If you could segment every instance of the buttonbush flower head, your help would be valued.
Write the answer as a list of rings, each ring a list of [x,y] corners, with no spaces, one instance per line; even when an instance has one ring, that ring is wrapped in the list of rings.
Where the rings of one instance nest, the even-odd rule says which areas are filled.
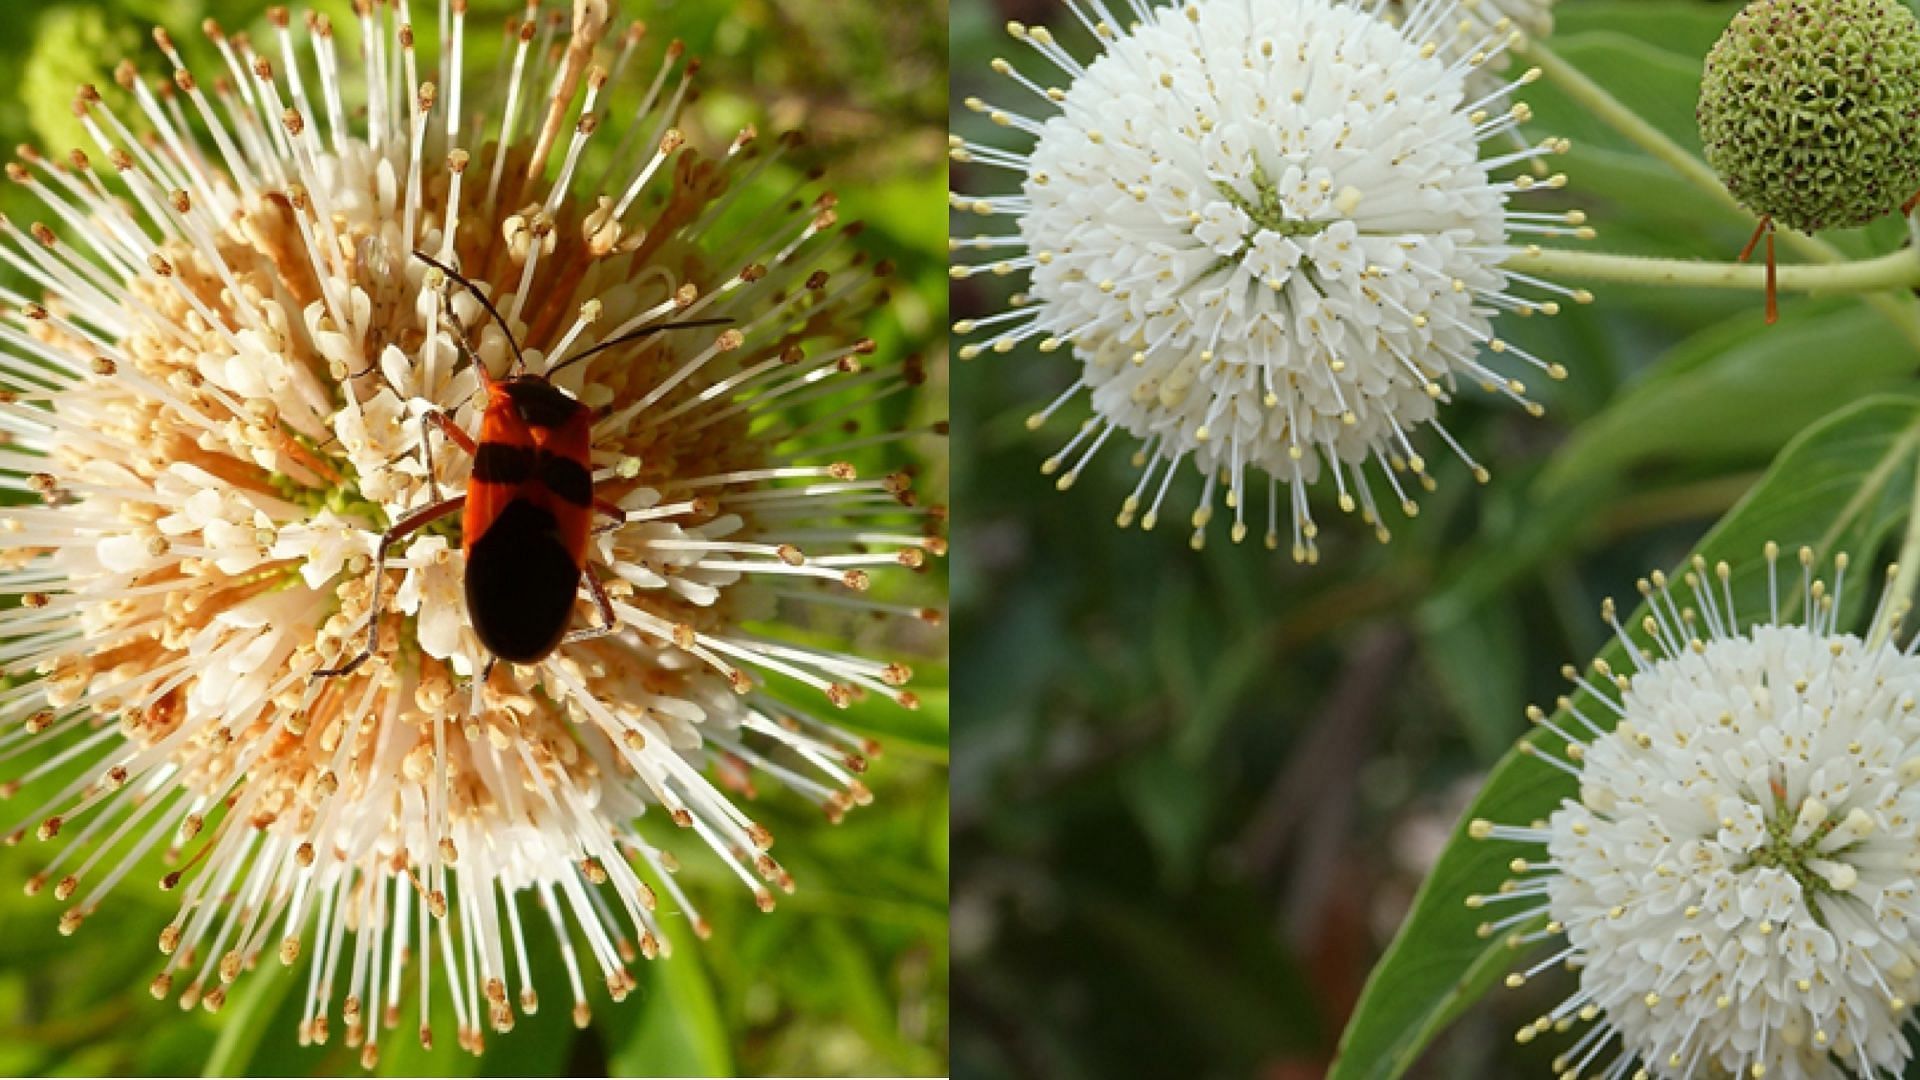
[[[953,195],[952,207],[989,224],[951,244],[964,255],[953,276],[1026,274],[1030,282],[1004,312],[959,322],[963,359],[1032,342],[1044,354],[1070,347],[1080,378],[1029,421],[1036,426],[1084,392],[1094,415],[1045,467],[1067,488],[1118,432],[1137,444],[1140,475],[1119,522],[1155,526],[1175,475],[1195,466],[1205,479],[1192,517],[1196,547],[1220,501],[1233,512],[1232,539],[1242,540],[1264,485],[1267,544],[1278,547],[1283,498],[1296,559],[1315,559],[1317,531],[1307,487],[1331,478],[1343,510],[1359,510],[1386,540],[1378,480],[1405,514],[1414,514],[1413,488],[1432,484],[1414,436],[1427,425],[1483,479],[1486,475],[1436,418],[1463,379],[1537,409],[1517,371],[1559,377],[1562,369],[1495,336],[1491,320],[1500,309],[1553,313],[1558,302],[1520,294],[1585,296],[1504,268],[1520,234],[1587,235],[1581,214],[1512,211],[1514,193],[1562,187],[1564,176],[1495,175],[1566,148],[1563,139],[1483,158],[1480,144],[1513,131],[1530,113],[1504,95],[1538,76],[1534,70],[1483,94],[1465,80],[1503,55],[1517,32],[1502,18],[1460,60],[1443,57],[1434,41],[1455,31],[1459,9],[1450,1],[1422,4],[1399,26],[1333,0],[1199,0],[1150,10],[1136,3],[1124,23],[1099,2],[1069,3],[1101,52],[1084,65],[1047,30],[1012,24],[1011,35],[1034,52],[1033,74],[996,59],[1018,102],[967,101],[968,107],[1033,142],[1022,151],[955,138],[954,158],[1017,179],[1019,194]]]
[[[1468,900],[1504,915],[1481,927],[1521,945],[1564,935],[1565,945],[1509,981],[1510,986],[1562,962],[1578,971],[1578,988],[1548,1014],[1519,1031],[1521,1041],[1584,1021],[1592,1024],[1555,1064],[1562,1075],[1655,1076],[1819,1077],[1901,1075],[1912,1051],[1904,1034],[1920,983],[1920,715],[1920,658],[1885,641],[1892,622],[1885,597],[1866,640],[1834,626],[1846,582],[1846,557],[1837,558],[1830,592],[1803,549],[1799,575],[1781,575],[1768,545],[1769,609],[1748,629],[1734,607],[1729,566],[1696,560],[1682,590],[1660,575],[1642,583],[1651,648],[1641,649],[1605,611],[1631,658],[1631,672],[1595,663],[1593,678],[1567,671],[1595,703],[1586,713],[1562,699],[1568,727],[1530,710],[1564,747],[1561,753],[1527,744],[1536,756],[1577,778],[1580,792],[1543,821],[1524,826],[1473,822],[1472,835],[1540,845],[1545,861],[1514,860],[1515,878],[1496,894]]]
[[[663,921],[709,930],[678,883],[662,831],[687,830],[767,908],[795,883],[769,850],[774,837],[729,798],[766,781],[792,788],[834,818],[870,797],[857,776],[873,749],[821,717],[870,694],[914,706],[905,667],[840,647],[851,616],[935,614],[863,597],[872,573],[917,567],[942,548],[903,474],[859,476],[852,462],[902,435],[874,428],[872,402],[918,380],[915,370],[876,368],[860,320],[885,298],[885,271],[853,250],[830,196],[769,181],[798,140],[742,132],[715,155],[700,153],[677,126],[697,62],[610,20],[602,0],[514,20],[499,75],[469,70],[463,0],[439,5],[440,55],[427,55],[404,3],[362,3],[354,27],[274,9],[259,40],[207,24],[218,73],[191,71],[164,30],[154,37],[174,68],[157,87],[123,64],[114,97],[83,88],[74,111],[95,145],[58,158],[27,150],[7,174],[46,203],[46,223],[0,223],[0,257],[41,295],[1,295],[0,483],[28,502],[0,512],[0,590],[20,601],[0,617],[10,687],[0,694],[0,755],[22,769],[0,793],[34,795],[4,838],[61,841],[29,888],[67,903],[59,927],[73,933],[151,852],[175,861],[161,885],[181,894],[153,994],[218,1010],[237,976],[260,961],[307,964],[300,1039],[319,1043],[340,1032],[370,1066],[407,1005],[425,1043],[448,1023],[468,1050],[540,1005],[536,982],[563,983],[577,1023],[588,1022],[590,979],[618,1000],[637,984],[629,964],[668,951]],[[587,556],[613,599],[614,633],[564,646],[539,664],[491,666],[465,617],[460,540],[451,522],[411,537],[390,558],[375,658],[342,678],[313,677],[359,651],[375,591],[370,556],[387,525],[466,484],[472,462],[449,443],[423,449],[425,412],[442,409],[473,433],[484,401],[470,356],[504,376],[518,351],[534,373],[577,359],[555,381],[596,411],[590,460],[596,494],[624,512],[595,531]],[[565,971],[528,970],[528,917],[557,934]],[[459,269],[490,297],[497,318],[413,252]],[[724,323],[657,334],[584,355],[652,325],[720,319]]]
[[[1906,4],[1891,0],[1755,0],[1735,16],[1707,56],[1697,114],[1707,158],[1733,195],[1757,215],[1801,231],[1862,225],[1891,211],[1920,191],[1920,24]]]

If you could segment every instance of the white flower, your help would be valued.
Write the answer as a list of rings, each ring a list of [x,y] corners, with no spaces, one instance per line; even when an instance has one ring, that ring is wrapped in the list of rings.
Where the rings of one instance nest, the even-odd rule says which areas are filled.
[[[766,909],[795,882],[768,851],[773,838],[721,790],[785,785],[835,819],[870,796],[857,777],[874,748],[816,715],[872,694],[914,706],[905,666],[856,654],[849,615],[939,619],[931,609],[864,598],[871,571],[918,567],[945,545],[904,475],[859,476],[853,464],[909,433],[875,429],[870,404],[920,380],[912,365],[874,368],[858,324],[887,286],[838,224],[832,197],[749,183],[798,143],[742,132],[716,156],[696,152],[676,126],[694,66],[675,43],[609,116],[614,79],[643,55],[641,26],[610,42],[603,0],[514,21],[507,80],[464,71],[465,4],[440,7],[453,48],[425,57],[400,6],[362,4],[353,41],[316,13],[300,28],[279,8],[258,44],[208,25],[225,74],[203,85],[160,31],[177,92],[163,100],[125,66],[126,109],[83,89],[76,110],[113,176],[27,152],[7,175],[46,203],[55,228],[0,225],[0,254],[45,300],[8,296],[0,323],[0,483],[33,502],[0,510],[0,592],[22,599],[0,615],[11,680],[0,705],[0,757],[72,782],[36,796],[1,836],[69,839],[28,886],[71,902],[59,925],[74,932],[150,851],[174,853],[163,887],[183,893],[153,993],[218,1010],[235,978],[266,954],[310,960],[299,1037],[324,1043],[336,1018],[370,1067],[406,1005],[424,1042],[447,1021],[470,1051],[538,1006],[521,913],[557,930],[576,1023],[587,1023],[590,978],[619,1000],[636,984],[628,964],[667,952],[666,919],[708,932],[658,843],[663,830],[688,829]],[[615,345],[554,379],[595,412],[592,493],[627,512],[598,517],[587,563],[611,594],[613,633],[564,645],[537,664],[492,666],[467,621],[457,516],[417,533],[390,553],[375,658],[342,678],[314,677],[358,652],[370,617],[376,542],[393,521],[465,488],[472,461],[445,437],[422,445],[423,415],[436,408],[477,434],[480,379],[461,342],[502,377],[518,344],[534,374],[644,326],[720,319]],[[509,332],[412,252],[460,267],[495,303]],[[584,181],[580,154],[603,128],[621,142]],[[603,625],[583,598],[574,625]]]
[[[1767,553],[1772,608],[1764,622],[1741,630],[1724,562],[1711,572],[1697,559],[1684,598],[1659,574],[1641,588],[1649,596],[1651,653],[1632,646],[1632,674],[1596,665],[1597,681],[1570,673],[1615,719],[1608,732],[1574,708],[1575,729],[1561,729],[1536,708],[1529,714],[1565,742],[1566,761],[1535,747],[1533,754],[1578,778],[1579,790],[1545,821],[1522,827],[1475,821],[1472,835],[1544,845],[1546,862],[1514,861],[1517,879],[1495,894],[1468,900],[1512,912],[1481,927],[1484,934],[1511,933],[1516,946],[1564,933],[1567,945],[1509,982],[1510,986],[1561,962],[1578,970],[1579,988],[1546,1016],[1520,1030],[1522,1042],[1575,1019],[1594,1023],[1555,1066],[1566,1075],[1623,1076],[1636,1064],[1654,1076],[1824,1077],[1901,1074],[1912,1052],[1904,1032],[1920,982],[1920,658],[1886,641],[1890,613],[1884,599],[1868,639],[1834,629],[1847,561],[1839,556],[1832,592],[1812,577],[1811,553],[1803,550],[1801,581],[1779,583],[1771,544]],[[1781,600],[1812,613],[1803,623],[1782,622]]]
[[[953,276],[1026,273],[1031,284],[1006,313],[958,322],[956,331],[986,335],[961,350],[963,359],[1033,341],[1044,354],[1071,344],[1082,373],[1067,393],[1029,420],[1035,427],[1084,389],[1095,416],[1045,468],[1067,488],[1117,430],[1139,441],[1142,472],[1119,523],[1156,524],[1173,475],[1188,460],[1206,477],[1194,519],[1196,547],[1220,494],[1234,513],[1233,540],[1243,540],[1259,472],[1267,474],[1267,544],[1279,546],[1279,486],[1285,484],[1295,558],[1315,559],[1317,531],[1305,488],[1331,473],[1343,510],[1360,509],[1386,539],[1367,467],[1376,465],[1407,515],[1416,511],[1407,484],[1431,485],[1412,434],[1428,423],[1479,478],[1485,475],[1434,416],[1460,380],[1489,387],[1537,411],[1521,381],[1494,367],[1531,367],[1557,379],[1563,371],[1494,336],[1491,317],[1501,309],[1554,313],[1556,302],[1520,298],[1514,289],[1587,297],[1504,269],[1517,233],[1587,236],[1580,213],[1517,213],[1507,206],[1512,192],[1562,186],[1565,177],[1496,179],[1494,171],[1565,149],[1564,139],[1483,160],[1481,142],[1511,132],[1529,115],[1525,105],[1493,107],[1492,98],[1538,77],[1530,70],[1492,95],[1470,91],[1465,77],[1504,55],[1510,31],[1490,28],[1467,59],[1447,61],[1424,36],[1456,28],[1453,0],[1430,4],[1404,29],[1336,0],[1207,0],[1146,10],[1129,25],[1095,0],[1070,5],[1097,32],[1102,54],[1083,66],[1045,29],[1012,24],[1010,32],[1071,81],[1059,90],[997,59],[993,67],[1039,101],[1036,114],[971,98],[968,107],[1034,140],[1026,153],[954,138],[955,160],[1017,175],[1020,195],[953,195],[955,210],[1014,222],[1013,227],[952,240],[984,261],[954,266]]]

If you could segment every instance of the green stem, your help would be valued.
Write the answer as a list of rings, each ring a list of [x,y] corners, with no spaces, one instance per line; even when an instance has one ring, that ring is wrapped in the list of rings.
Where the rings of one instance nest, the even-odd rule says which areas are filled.
[[[1894,575],[1885,604],[1887,616],[1871,629],[1869,643],[1878,645],[1893,632],[1893,623],[1911,610],[1916,588],[1920,583],[1920,460],[1915,461],[1915,488],[1909,505],[1907,528],[1895,565]]]
[[[1528,39],[1518,51],[1572,99],[1650,155],[1671,168],[1684,179],[1741,218],[1750,218],[1750,212],[1738,203],[1710,167],[1693,153],[1658,129],[1569,62],[1537,40]],[[1910,300],[1890,295],[1870,295],[1865,300],[1901,331],[1915,346],[1920,346],[1920,311]],[[1843,252],[1820,239],[1785,229],[1779,234],[1782,245],[1813,262],[1836,263],[1843,260]]]
[[[1704,288],[1759,290],[1766,288],[1766,268],[1759,264],[1642,257],[1561,249],[1534,248],[1514,255],[1507,263],[1514,268],[1575,281],[1651,285],[1674,285]],[[1790,265],[1777,268],[1777,287],[1783,291],[1814,293],[1869,293],[1920,288],[1920,250],[1904,248],[1876,258],[1828,265]]]

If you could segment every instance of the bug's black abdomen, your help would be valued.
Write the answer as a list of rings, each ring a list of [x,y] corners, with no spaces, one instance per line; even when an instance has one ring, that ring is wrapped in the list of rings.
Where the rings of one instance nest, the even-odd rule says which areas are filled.
[[[465,576],[465,589],[470,621],[479,640],[499,659],[517,663],[535,662],[552,652],[568,629],[582,572],[564,545],[553,514],[521,498],[508,503],[483,534],[470,545]]]

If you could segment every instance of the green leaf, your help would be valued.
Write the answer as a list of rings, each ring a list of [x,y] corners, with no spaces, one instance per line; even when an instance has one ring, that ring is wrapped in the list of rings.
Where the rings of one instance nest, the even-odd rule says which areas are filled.
[[[1505,972],[1514,959],[1503,942],[1477,936],[1482,915],[1464,906],[1465,897],[1497,888],[1514,850],[1498,843],[1470,840],[1466,830],[1473,819],[1523,823],[1545,817],[1561,800],[1574,794],[1570,778],[1515,751],[1496,764],[1477,799],[1460,821],[1396,937],[1373,972],[1347,1029],[1330,1077],[1334,1080],[1397,1077],[1407,1070],[1430,1041]],[[1838,552],[1856,553],[1864,565],[1908,512],[1916,452],[1920,452],[1920,398],[1883,396],[1862,401],[1826,418],[1790,442],[1758,485],[1694,549],[1709,562],[1727,561],[1735,568],[1731,583],[1738,611],[1749,617],[1766,608],[1765,541],[1776,540],[1788,552],[1807,545],[1822,565]],[[1873,588],[1848,588],[1842,625],[1862,608]],[[1600,655],[1621,670],[1632,670],[1617,641]],[[1798,590],[1791,590],[1780,617],[1797,616]],[[1637,610],[1623,625],[1638,626],[1645,612]],[[1871,571],[1862,566],[1855,580],[1871,580]],[[1589,707],[1587,716],[1605,715],[1605,709]]]
[[[1521,667],[1525,631],[1517,611],[1510,604],[1494,602],[1462,612],[1459,618],[1432,617],[1436,608],[1421,608],[1420,637],[1426,660],[1449,704],[1481,760],[1492,760],[1511,742],[1523,712],[1525,679]]]
[[[612,1074],[632,1076],[656,1075],[725,1076],[733,1074],[727,1029],[722,1019],[700,944],[683,924],[661,924],[674,949],[671,957],[647,965],[640,998],[625,1007],[638,1013],[632,1034],[611,1055]]]
[[[1679,345],[1649,376],[1574,433],[1542,475],[1540,491],[1549,492],[1656,459],[1712,461],[1748,459],[1776,447],[1816,418],[1874,391],[1891,389],[1909,377],[1915,362],[1896,329],[1874,311],[1854,302],[1768,327],[1756,311],[1737,315]]]

